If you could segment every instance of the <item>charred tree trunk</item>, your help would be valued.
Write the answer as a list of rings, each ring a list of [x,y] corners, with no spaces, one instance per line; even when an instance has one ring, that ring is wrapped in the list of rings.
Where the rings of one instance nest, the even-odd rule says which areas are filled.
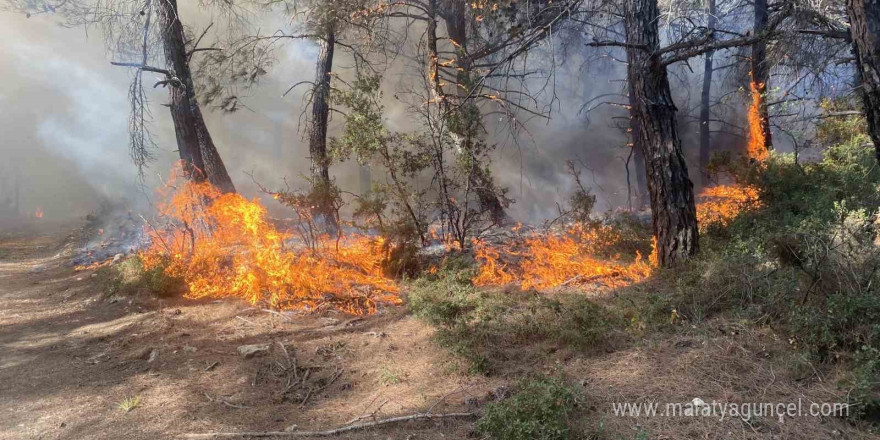
[[[878,162],[880,162],[880,0],[847,0],[847,9],[850,21],[850,30],[856,53],[856,63],[861,79],[861,96],[867,121],[869,134],[875,147],[875,151]]]
[[[637,131],[634,135],[644,150],[646,158],[646,174],[651,203],[653,232],[656,240],[656,250],[660,265],[667,267],[687,259],[698,251],[699,243],[693,187],[689,177],[677,130],[676,110],[671,93],[666,69],[657,53],[659,46],[659,12],[657,0],[629,0],[625,16],[627,44],[628,78],[631,89],[631,116]]]
[[[327,150],[327,137],[329,114],[329,99],[331,84],[331,74],[335,48],[335,27],[332,22],[327,24],[324,37],[320,42],[320,51],[317,62],[315,85],[312,98],[312,112],[309,130],[309,147],[311,159],[311,171],[313,194],[317,197],[315,209],[315,214],[323,219],[329,226],[336,225],[335,204],[329,172],[330,159]]]
[[[713,73],[713,50],[705,53],[704,70],[701,95],[701,104],[699,120],[700,144],[699,150],[701,183],[705,187],[711,184],[710,177],[708,169],[711,156],[711,134],[710,130],[711,108],[711,85]],[[708,0],[707,11],[708,15],[707,26],[710,32],[714,32],[716,24],[716,11],[715,0]]]
[[[766,93],[769,82],[769,66],[766,59],[767,43],[767,39],[761,39],[752,45],[751,62],[752,79],[756,91],[759,96],[758,106],[758,110],[761,122],[761,130],[763,134],[764,148],[768,151],[772,149],[772,142],[770,128],[770,121],[766,98]],[[753,34],[763,33],[767,29],[769,15],[767,0],[755,0],[754,5],[754,25]]]
[[[172,74],[167,83],[170,92],[171,102],[170,106],[180,157],[184,164],[184,170],[191,179],[198,181],[206,179],[223,192],[235,192],[235,188],[215,147],[206,125],[195,93],[183,31],[176,0],[165,0],[157,2],[157,13],[162,29],[163,48],[167,65]]]

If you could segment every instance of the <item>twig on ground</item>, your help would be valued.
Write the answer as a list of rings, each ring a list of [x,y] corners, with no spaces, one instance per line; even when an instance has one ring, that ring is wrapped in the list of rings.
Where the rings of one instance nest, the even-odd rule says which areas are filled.
[[[383,406],[390,401],[386,399],[374,410],[369,414],[359,416],[343,424],[344,425],[351,425],[366,419],[374,419],[376,414],[380,411]],[[427,412],[430,413],[430,410]]]
[[[425,413],[428,414],[432,413],[433,409],[443,402],[447,398],[452,395],[460,391],[467,389],[463,386],[464,385],[460,386],[454,390],[444,395],[439,399],[430,407],[428,409]]]
[[[228,432],[206,433],[195,433],[183,434],[180,438],[192,440],[235,438],[268,438],[329,437],[348,432],[376,427],[409,421],[443,419],[450,418],[471,418],[478,415],[473,412],[465,413],[448,413],[434,414],[420,413],[389,418],[367,423],[345,426],[323,431],[275,431],[253,432]]]
[[[211,402],[219,402],[227,406],[238,409],[243,409],[248,407],[242,404],[238,404],[232,403],[218,397],[213,397],[208,393],[204,392],[204,396]]]
[[[236,318],[245,322],[253,325],[257,325],[256,323],[240,316],[236,316]]]
[[[343,368],[337,368],[333,375],[327,383],[317,388],[309,388],[306,395],[298,407],[303,408],[312,394],[322,391],[334,383],[342,374],[344,370]]]
[[[289,321],[292,320],[290,317],[280,312],[269,309],[262,309],[262,311],[278,316],[284,319]]]

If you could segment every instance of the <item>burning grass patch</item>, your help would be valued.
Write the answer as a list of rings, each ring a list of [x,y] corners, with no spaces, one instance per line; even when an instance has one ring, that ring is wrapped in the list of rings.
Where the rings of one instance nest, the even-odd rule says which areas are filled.
[[[475,285],[481,286],[504,285],[514,283],[519,284],[522,289],[546,289],[591,283],[600,283],[609,287],[618,287],[639,281],[649,276],[653,269],[653,264],[644,261],[640,251],[636,249],[634,258],[628,262],[617,254],[609,255],[608,250],[624,239],[618,230],[610,226],[598,224],[594,225],[576,224],[562,231],[533,232],[517,236],[508,242],[494,243],[478,240],[473,241],[476,259],[480,262],[480,268],[473,280]]]
[[[322,237],[309,245],[287,245],[290,235],[279,230],[269,221],[265,208],[256,200],[249,200],[237,194],[223,194],[209,183],[196,183],[184,180],[178,175],[167,187],[164,201],[159,207],[163,222],[162,227],[149,227],[151,246],[139,255],[145,267],[149,271],[161,267],[164,275],[184,280],[189,298],[212,298],[235,297],[274,308],[312,310],[332,308],[359,315],[374,312],[380,303],[398,303],[398,285],[381,272],[388,252],[383,239],[364,236]]]

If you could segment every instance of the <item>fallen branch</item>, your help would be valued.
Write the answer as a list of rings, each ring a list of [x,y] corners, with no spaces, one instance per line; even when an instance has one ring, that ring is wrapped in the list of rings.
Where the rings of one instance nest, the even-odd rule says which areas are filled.
[[[292,321],[292,318],[280,312],[269,309],[260,309],[263,311],[270,314],[278,316],[288,321]]]
[[[204,396],[211,402],[218,402],[223,404],[229,407],[238,409],[242,409],[249,408],[245,405],[232,403],[218,397],[213,397],[205,391]]]
[[[383,406],[389,402],[387,399],[381,403],[378,407],[369,414],[359,416],[343,424],[346,425],[351,425],[362,421],[368,419],[375,419],[376,414],[380,411]]]
[[[365,429],[403,422],[411,421],[440,419],[451,418],[472,418],[478,414],[471,412],[467,413],[449,413],[433,414],[421,413],[404,416],[399,416],[367,423],[345,426],[333,429],[322,431],[275,431],[253,432],[228,432],[206,433],[197,433],[183,434],[181,438],[193,440],[210,439],[241,438],[251,437],[252,438],[271,438],[328,437],[337,435],[342,433]]]
[[[561,284],[560,283],[560,287],[564,287],[574,283],[583,284],[605,278],[612,278],[620,276],[622,274],[616,271],[609,273],[605,274],[601,274],[585,277],[581,274],[569,279]]]

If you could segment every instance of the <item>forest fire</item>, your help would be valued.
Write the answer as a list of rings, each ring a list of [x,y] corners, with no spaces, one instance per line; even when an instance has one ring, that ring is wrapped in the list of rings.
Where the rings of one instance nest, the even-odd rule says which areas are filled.
[[[34,215],[34,217],[39,219],[43,218],[44,214],[42,208],[38,207],[35,212]]]
[[[748,112],[748,123],[749,131],[748,135],[747,156],[749,159],[759,163],[763,162],[767,157],[766,141],[763,129],[763,122],[761,114],[761,105],[764,98],[762,94],[763,85],[752,80],[750,83],[750,92],[751,100]]]
[[[745,211],[756,209],[762,206],[757,189],[751,186],[737,185],[721,185],[707,188],[698,195],[697,212],[697,218],[701,231],[712,225],[727,226],[736,216]]]
[[[612,243],[615,239],[615,232],[609,227],[586,228],[581,225],[576,225],[569,228],[563,233],[531,234],[511,243],[491,244],[478,240],[474,241],[475,256],[480,263],[480,269],[473,281],[475,285],[503,285],[516,282],[524,289],[546,289],[599,281],[607,287],[620,287],[647,278],[654,266],[644,260],[638,251],[632,262],[625,262],[618,256],[603,258],[597,256],[599,249]]]
[[[332,308],[358,315],[374,313],[380,303],[399,304],[398,288],[395,282],[382,274],[382,264],[388,254],[382,239],[362,236],[324,237],[311,247],[285,248],[285,240],[290,237],[269,222],[265,207],[255,200],[249,200],[237,194],[223,194],[209,183],[194,183],[178,178],[168,186],[165,202],[159,207],[161,215],[169,220],[166,227],[150,229],[151,246],[139,255],[147,269],[161,268],[167,276],[183,280],[188,288],[187,298],[240,297],[253,304],[264,304],[272,308],[310,310]]]

